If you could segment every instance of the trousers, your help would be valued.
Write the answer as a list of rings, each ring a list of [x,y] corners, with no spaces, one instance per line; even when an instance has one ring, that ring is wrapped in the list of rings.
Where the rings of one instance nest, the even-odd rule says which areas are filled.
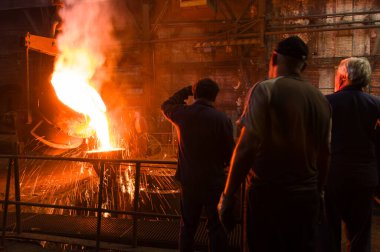
[[[372,212],[374,187],[360,186],[355,186],[351,184],[343,185],[338,185],[328,185],[326,192],[326,207],[328,231],[329,235],[328,240],[328,252],[341,252],[341,239],[342,221],[344,224],[344,229],[347,241],[347,251],[354,252],[371,252],[371,226]]]
[[[261,189],[250,188],[247,193],[246,226],[246,238],[248,246],[248,250],[252,252],[313,252],[316,250],[317,228],[320,212],[320,195],[317,189],[293,191],[271,188],[259,188]]]
[[[223,190],[223,186],[219,186],[200,191],[181,187],[181,214],[180,231],[179,248],[181,252],[194,252],[194,239],[203,209],[207,220],[206,226],[208,234],[208,247],[210,252],[221,252],[228,251],[228,243],[227,236],[219,220],[217,209],[217,205],[221,194]]]

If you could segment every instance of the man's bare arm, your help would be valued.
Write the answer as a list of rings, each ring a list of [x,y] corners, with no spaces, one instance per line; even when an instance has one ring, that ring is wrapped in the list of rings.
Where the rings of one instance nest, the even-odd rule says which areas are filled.
[[[248,172],[252,165],[254,159],[255,151],[255,140],[252,135],[247,131],[245,127],[243,127],[237,144],[234,150],[233,154],[226,184],[224,191],[224,195],[227,197],[231,197],[238,189],[241,184],[244,180]]]

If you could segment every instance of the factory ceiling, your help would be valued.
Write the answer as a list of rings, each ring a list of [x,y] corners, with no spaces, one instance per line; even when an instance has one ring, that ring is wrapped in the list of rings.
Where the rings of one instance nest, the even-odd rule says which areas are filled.
[[[380,28],[380,23],[378,16],[380,8],[363,8],[359,11],[334,11],[337,13],[327,13],[326,8],[315,5],[315,9],[311,8],[304,14],[305,10],[289,9],[286,16],[281,9],[289,7],[287,1],[270,3],[264,0],[242,0],[238,1],[226,0],[151,0],[137,1],[115,0],[97,0],[103,2],[113,2],[121,10],[117,18],[128,25],[128,38],[124,41],[141,42],[163,42],[193,40],[195,47],[224,46],[229,45],[262,44],[265,36],[286,34],[363,29],[371,29]],[[58,19],[54,12],[63,5],[64,0],[1,0],[0,5],[0,12],[22,11],[24,17],[31,28],[30,32],[37,35],[52,37],[54,32],[49,27],[54,29]],[[189,27],[204,27],[207,31],[197,35],[196,33],[188,34]],[[164,32],[169,29],[178,29],[175,36],[169,36]],[[345,18],[350,18],[354,16],[361,16],[362,18],[347,22]],[[302,8],[307,7],[306,0]],[[293,12],[293,16],[288,14]]]

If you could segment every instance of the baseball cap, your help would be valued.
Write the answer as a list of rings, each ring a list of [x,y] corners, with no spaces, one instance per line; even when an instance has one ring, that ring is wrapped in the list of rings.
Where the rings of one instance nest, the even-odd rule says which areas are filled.
[[[279,42],[275,50],[278,53],[282,55],[302,60],[306,60],[308,56],[308,48],[307,46],[303,40],[297,36],[291,36]]]

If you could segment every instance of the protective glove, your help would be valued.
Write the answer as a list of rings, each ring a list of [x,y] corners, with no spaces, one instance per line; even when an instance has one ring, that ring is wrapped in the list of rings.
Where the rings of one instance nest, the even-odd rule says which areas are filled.
[[[224,228],[227,233],[231,231],[232,231],[236,224],[236,220],[234,214],[235,197],[233,196],[226,196],[223,192],[222,194],[219,201],[217,209],[218,209],[219,218]]]

